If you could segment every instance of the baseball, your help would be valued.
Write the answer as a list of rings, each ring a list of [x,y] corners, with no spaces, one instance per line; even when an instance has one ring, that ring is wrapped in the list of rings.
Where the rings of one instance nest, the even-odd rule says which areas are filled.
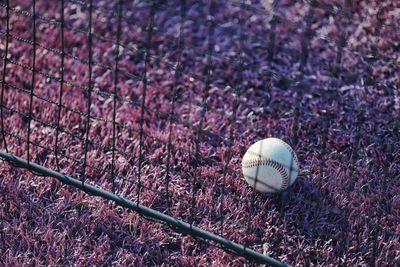
[[[285,190],[294,182],[298,174],[299,165],[297,157],[292,148],[286,143],[280,139],[276,138],[269,138],[258,141],[249,147],[242,160],[242,171],[245,179],[249,185],[258,191],[261,192],[273,193]]]

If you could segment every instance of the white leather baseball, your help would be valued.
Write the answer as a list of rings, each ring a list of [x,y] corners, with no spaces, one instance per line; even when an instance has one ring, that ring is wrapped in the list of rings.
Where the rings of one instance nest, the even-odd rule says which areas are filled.
[[[286,190],[295,180],[297,178],[299,166],[298,160],[296,155],[292,148],[285,142],[277,138],[268,138],[258,141],[249,147],[242,160],[242,168],[243,174],[247,183],[258,191],[271,193]]]

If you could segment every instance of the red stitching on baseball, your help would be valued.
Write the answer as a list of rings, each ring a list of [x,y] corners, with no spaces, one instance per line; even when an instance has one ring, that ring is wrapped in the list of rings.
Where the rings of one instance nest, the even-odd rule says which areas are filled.
[[[296,163],[297,167],[298,170],[299,168],[299,162],[297,156],[292,148],[285,142],[283,140],[277,139],[277,140],[285,146],[289,151],[291,153],[292,157]]]
[[[282,178],[282,184],[280,188],[280,190],[284,190],[288,188],[289,184],[289,176],[287,170],[280,163],[270,159],[251,159],[251,160],[244,162],[242,165],[243,168],[251,168],[257,166],[269,166],[273,168],[279,172]]]

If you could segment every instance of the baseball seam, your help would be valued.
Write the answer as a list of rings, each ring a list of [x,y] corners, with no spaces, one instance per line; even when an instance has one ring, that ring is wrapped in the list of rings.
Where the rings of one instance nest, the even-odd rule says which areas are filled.
[[[243,162],[242,167],[245,168],[250,168],[258,166],[268,166],[273,168],[277,171],[278,171],[282,178],[282,184],[279,190],[284,190],[288,188],[289,184],[289,177],[288,173],[286,169],[283,165],[276,161],[269,159],[253,159]]]
[[[285,142],[279,139],[277,140],[284,145],[289,151],[291,153],[292,157],[294,160],[297,166],[296,166],[298,170],[299,168],[299,162],[296,154],[292,148]]]

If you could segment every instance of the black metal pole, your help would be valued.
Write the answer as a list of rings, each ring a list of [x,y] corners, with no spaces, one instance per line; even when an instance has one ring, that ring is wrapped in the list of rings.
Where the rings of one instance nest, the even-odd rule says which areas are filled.
[[[290,266],[279,261],[250,249],[234,242],[197,227],[184,222],[162,213],[129,200],[120,196],[88,184],[74,178],[49,169],[31,162],[28,163],[26,160],[12,155],[3,151],[0,151],[0,157],[21,167],[24,167],[41,174],[55,178],[66,184],[73,186],[89,194],[102,197],[112,201],[119,205],[130,209],[157,220],[164,222],[185,232],[191,235],[213,241],[247,258],[252,259],[260,263],[269,264],[272,266]]]

